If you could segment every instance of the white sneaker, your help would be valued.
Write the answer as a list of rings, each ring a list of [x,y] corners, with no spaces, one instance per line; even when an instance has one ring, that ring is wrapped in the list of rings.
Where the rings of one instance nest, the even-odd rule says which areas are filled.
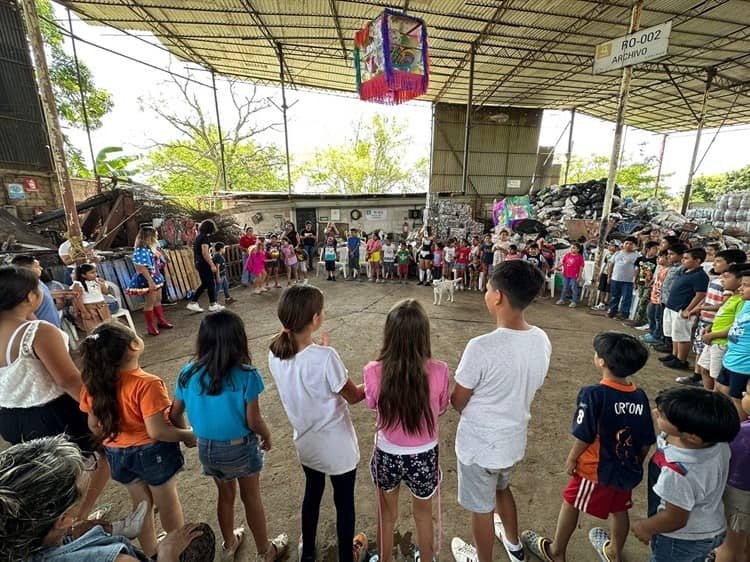
[[[636,330],[642,331],[646,331],[649,329],[649,325],[648,324],[644,324],[646,325],[643,325],[635,327]]]
[[[144,500],[140,502],[134,511],[123,519],[112,522],[112,530],[111,535],[122,536],[129,539],[136,539],[141,532],[143,524],[149,508],[148,502]]]
[[[211,312],[216,312],[224,310],[224,306],[221,305],[217,303],[213,303],[215,304],[210,305],[208,309]]]
[[[493,513],[493,517],[495,536],[505,549],[508,556],[511,561],[524,561],[524,552],[522,543],[519,543],[520,549],[511,549],[507,540],[503,524],[498,513]]]
[[[451,551],[456,562],[478,562],[478,558],[476,548],[472,545],[467,543],[458,537],[454,537],[451,542]]]
[[[606,305],[601,303],[590,308],[593,310],[601,311],[606,309]]]
[[[568,305],[569,307],[570,308],[576,308],[577,306],[576,302],[572,302]]]
[[[194,302],[190,302],[186,307],[189,311],[200,313],[204,312],[204,309],[200,307],[199,303]]]

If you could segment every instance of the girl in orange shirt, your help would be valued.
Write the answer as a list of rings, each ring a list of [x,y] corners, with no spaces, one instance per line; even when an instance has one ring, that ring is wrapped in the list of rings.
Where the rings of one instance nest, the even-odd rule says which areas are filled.
[[[139,358],[144,349],[143,340],[130,329],[117,322],[108,322],[98,326],[81,343],[83,387],[81,391],[80,409],[88,415],[88,426],[102,440],[109,463],[112,479],[126,486],[134,506],[145,500],[150,505],[139,538],[142,549],[147,556],[154,556],[158,550],[154,525],[152,503],[158,508],[163,529],[168,533],[183,527],[184,519],[174,476],[183,468],[184,460],[178,443],[183,442],[189,447],[195,446],[196,439],[182,417],[173,420],[175,426],[167,422],[171,403],[165,384],[159,377],[145,372],[139,367]]]

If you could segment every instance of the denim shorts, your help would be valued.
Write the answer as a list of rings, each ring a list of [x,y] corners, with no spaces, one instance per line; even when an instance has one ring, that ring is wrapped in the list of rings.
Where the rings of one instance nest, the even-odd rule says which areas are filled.
[[[244,437],[229,441],[219,441],[198,438],[197,442],[199,458],[203,469],[203,474],[227,481],[252,476],[259,473],[263,467],[264,453],[260,446],[256,433],[250,433]]]
[[[438,461],[439,454],[437,445],[433,448],[421,453],[402,455],[387,453],[375,447],[370,465],[371,476],[377,487],[387,492],[395,490],[403,481],[414,497],[418,499],[428,499],[432,497],[437,489],[440,479]]]
[[[184,459],[178,443],[158,441],[150,444],[122,448],[110,447],[104,447],[110,467],[112,479],[125,485],[143,481],[150,486],[159,486],[166,483],[184,468]]]
[[[698,540],[690,540],[676,539],[658,534],[653,536],[651,543],[652,555],[650,562],[703,562],[710,552],[722,544],[725,534],[723,532],[713,538]]]

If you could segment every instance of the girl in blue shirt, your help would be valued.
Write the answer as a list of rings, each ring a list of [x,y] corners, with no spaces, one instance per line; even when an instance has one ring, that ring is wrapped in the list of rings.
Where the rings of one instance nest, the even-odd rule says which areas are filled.
[[[212,477],[218,489],[217,516],[223,539],[222,560],[232,560],[244,539],[245,528],[234,529],[234,503],[238,483],[248,525],[254,537],[259,560],[275,560],[282,554],[288,543],[287,534],[282,534],[270,541],[268,537],[264,508],[261,497],[259,475],[263,465],[264,452],[271,449],[270,432],[260,412],[258,397],[264,388],[261,376],[251,362],[246,333],[242,319],[234,313],[224,310],[206,316],[200,325],[196,348],[196,360],[185,366],[179,375],[170,416],[178,419],[186,410],[197,438],[199,457],[204,474]]]

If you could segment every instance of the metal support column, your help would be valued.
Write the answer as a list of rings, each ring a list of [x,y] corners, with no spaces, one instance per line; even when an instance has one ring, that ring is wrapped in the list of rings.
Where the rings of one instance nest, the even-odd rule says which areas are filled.
[[[700,143],[702,132],[704,126],[707,104],[709,95],[709,91],[716,73],[715,69],[712,68],[707,70],[707,74],[702,102],[698,120],[698,126],[696,132],[696,137],[690,165],[689,172],[682,203],[681,210],[681,214],[684,215],[687,213],[691,195],[693,178],[696,170],[696,164]]]
[[[464,152],[463,157],[462,186],[462,194],[466,196],[469,174],[470,138],[470,134],[472,119],[472,105],[473,95],[474,77],[475,59],[476,45],[472,44],[470,48],[469,73],[469,82],[467,102],[465,126]]]
[[[290,162],[289,142],[288,131],[288,122],[287,113],[288,107],[286,97],[284,70],[284,57],[281,44],[277,43],[276,45],[278,54],[280,69],[280,78],[282,98],[282,108],[284,130],[285,152],[287,174],[288,190],[288,196],[291,197],[292,193],[292,184]]]
[[[564,181],[563,183],[565,186],[568,182],[568,177],[572,153],[573,131],[576,112],[576,108],[574,106],[571,110],[571,115],[569,125],[569,129],[568,144],[566,156],[566,163],[564,177]]]
[[[212,88],[214,99],[219,139],[219,144],[221,163],[221,171],[224,192],[228,190],[226,167],[224,142],[219,109],[218,97],[214,69],[211,70]],[[215,189],[214,196],[217,195],[216,191]]]
[[[66,237],[71,241],[71,256],[78,261],[84,261],[85,257],[81,237],[81,231],[64,150],[64,139],[61,130],[46,58],[43,41],[39,25],[39,17],[36,7],[35,0],[22,0],[23,15],[34,61],[41,103],[45,118],[54,170],[61,194],[67,229]]]
[[[611,211],[622,140],[626,109],[633,69],[631,65],[623,68],[618,101],[614,139],[611,152],[608,177],[603,205],[596,256],[592,280],[592,287],[598,278],[601,270],[606,242],[606,236],[609,225],[609,216]],[[643,0],[637,0],[633,5],[631,12],[631,19],[628,32],[630,34],[638,30],[640,26],[640,21],[643,5]],[[597,297],[596,291],[590,290],[589,305],[593,305]]]
[[[662,142],[659,155],[658,165],[653,197],[654,199],[658,198],[658,190],[660,183],[662,171],[665,149],[668,135],[665,133],[662,137]]]

